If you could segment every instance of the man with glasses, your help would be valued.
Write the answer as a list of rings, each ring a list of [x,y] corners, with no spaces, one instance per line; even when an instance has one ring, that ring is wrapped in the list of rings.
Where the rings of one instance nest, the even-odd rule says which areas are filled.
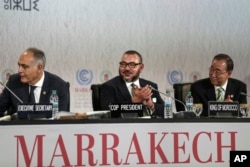
[[[240,92],[247,93],[247,89],[246,84],[241,81],[238,80],[233,78],[230,78],[232,74],[234,66],[233,59],[232,61],[231,57],[225,54],[218,54],[213,58],[212,63],[209,69],[209,78],[202,79],[195,82],[191,85],[191,91],[194,99],[194,103],[202,103],[203,105],[203,111],[202,116],[208,117],[208,101],[226,101],[228,102],[237,101],[241,104],[242,103],[246,103],[247,101],[246,96],[240,94],[242,93]]]
[[[144,66],[141,54],[133,50],[129,50],[124,53],[119,64],[119,75],[106,82],[102,85],[101,94],[101,108],[104,110],[109,110],[109,105],[112,104],[135,103],[142,103],[144,108],[148,110],[148,115],[158,116],[162,117],[164,108],[164,102],[157,91],[152,91],[151,86],[156,89],[158,88],[157,84],[139,77],[144,68]]]

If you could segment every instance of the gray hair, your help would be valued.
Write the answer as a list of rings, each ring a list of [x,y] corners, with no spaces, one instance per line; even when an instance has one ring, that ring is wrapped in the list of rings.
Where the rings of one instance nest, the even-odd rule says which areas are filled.
[[[26,49],[27,52],[31,52],[35,55],[34,56],[36,63],[39,63],[43,65],[43,69],[44,67],[45,69],[46,59],[45,55],[43,51],[33,47]]]

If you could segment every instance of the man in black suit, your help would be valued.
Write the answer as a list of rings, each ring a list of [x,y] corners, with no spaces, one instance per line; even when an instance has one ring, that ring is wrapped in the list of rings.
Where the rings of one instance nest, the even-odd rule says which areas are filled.
[[[59,77],[44,70],[46,60],[44,52],[36,48],[29,48],[23,52],[19,58],[18,63],[18,73],[10,76],[8,81],[6,85],[17,97],[13,96],[13,94],[7,89],[5,87],[0,95],[0,115],[2,115],[6,110],[11,111],[7,114],[14,114],[17,110],[17,104],[24,103],[28,103],[29,99],[30,85],[36,86],[34,91],[35,103],[50,103],[50,97],[52,90],[56,90],[59,98],[59,111],[69,111],[68,105],[69,99],[69,92],[67,83]],[[11,110],[8,109],[11,108]]]
[[[209,70],[209,78],[202,79],[195,82],[191,85],[191,91],[194,99],[194,103],[202,103],[203,105],[203,113],[200,115],[207,117],[208,115],[208,101],[237,101],[241,104],[242,103],[247,103],[247,99],[246,96],[241,95],[241,92],[247,93],[247,88],[245,83],[236,79],[230,78],[232,74],[234,66],[233,59],[232,61],[231,57],[225,54],[218,54],[213,58],[211,66]]]
[[[109,104],[136,103],[143,103],[144,108],[148,110],[150,115],[163,117],[164,103],[160,96],[158,92],[151,90],[150,86],[155,87],[153,88],[158,89],[157,84],[147,80],[138,77],[143,70],[144,66],[141,54],[133,50],[129,50],[124,53],[121,59],[119,70],[119,75],[106,82],[102,85],[101,94],[101,108],[104,110],[109,110]]]

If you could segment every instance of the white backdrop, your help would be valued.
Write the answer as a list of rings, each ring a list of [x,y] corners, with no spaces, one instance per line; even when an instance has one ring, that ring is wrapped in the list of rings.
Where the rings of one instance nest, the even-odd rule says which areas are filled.
[[[47,58],[46,70],[58,75],[71,84],[71,112],[80,112],[92,110],[90,85],[94,83],[101,83],[118,74],[118,63],[122,54],[127,50],[132,49],[136,50],[143,55],[145,67],[142,76],[159,84],[159,89],[163,91],[167,88],[172,88],[172,83],[193,81],[193,78],[203,78],[208,76],[208,69],[214,55],[220,53],[229,54],[234,60],[236,67],[232,76],[245,82],[250,86],[249,45],[250,24],[249,20],[250,10],[250,1],[246,0],[128,0],[73,0],[22,0],[17,4],[12,0],[0,0],[0,37],[1,41],[0,50],[1,59],[0,64],[1,81],[6,81],[8,75],[17,71],[17,60],[20,54],[28,47],[37,47],[45,51]]]

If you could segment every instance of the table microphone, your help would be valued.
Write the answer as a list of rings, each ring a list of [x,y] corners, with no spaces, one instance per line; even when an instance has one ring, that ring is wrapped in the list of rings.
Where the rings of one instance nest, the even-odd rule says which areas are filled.
[[[243,92],[240,92],[240,94],[245,96],[250,97],[250,95],[247,94]]]
[[[187,111],[187,107],[186,106],[182,101],[175,98],[171,96],[169,96],[171,98],[176,101],[177,101],[183,105],[185,109],[185,111]],[[149,86],[152,90],[156,91],[161,94],[165,96],[168,96],[168,95],[154,88],[153,86],[149,85]]]
[[[23,102],[12,90],[7,87],[7,85],[6,85],[2,82],[0,80],[0,84],[10,92],[20,103],[24,103]]]

